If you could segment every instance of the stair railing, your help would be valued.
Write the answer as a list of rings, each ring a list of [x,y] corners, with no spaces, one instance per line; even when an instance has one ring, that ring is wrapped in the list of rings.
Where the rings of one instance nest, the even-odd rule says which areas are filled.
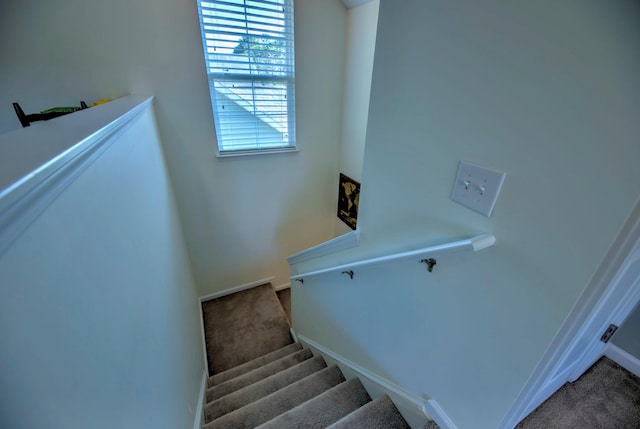
[[[495,236],[488,234],[484,234],[466,239],[404,252],[395,253],[387,255],[358,261],[323,269],[298,274],[290,277],[291,281],[297,281],[303,284],[305,278],[323,274],[334,273],[339,273],[348,275],[352,280],[355,274],[354,270],[367,267],[389,263],[411,260],[426,264],[428,272],[432,272],[437,263],[436,257],[453,254],[468,252],[476,252],[485,249],[494,245],[496,241]]]

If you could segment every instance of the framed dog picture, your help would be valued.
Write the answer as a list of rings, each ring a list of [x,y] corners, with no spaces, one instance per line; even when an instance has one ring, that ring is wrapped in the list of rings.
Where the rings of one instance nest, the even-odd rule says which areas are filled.
[[[357,225],[357,218],[359,202],[360,184],[356,181],[341,173],[340,172],[339,182],[337,216],[352,229],[355,230]]]

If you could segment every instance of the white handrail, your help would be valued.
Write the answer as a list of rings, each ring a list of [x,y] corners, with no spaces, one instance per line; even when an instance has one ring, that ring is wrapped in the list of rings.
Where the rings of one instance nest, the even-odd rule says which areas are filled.
[[[466,252],[475,252],[494,245],[496,241],[495,236],[488,234],[485,234],[462,240],[428,247],[406,252],[402,252],[364,260],[295,275],[290,277],[291,280],[303,282],[303,279],[309,277],[321,274],[336,272],[345,272],[352,276],[354,269],[368,266],[414,259],[420,262],[426,262],[428,259],[451,254]]]

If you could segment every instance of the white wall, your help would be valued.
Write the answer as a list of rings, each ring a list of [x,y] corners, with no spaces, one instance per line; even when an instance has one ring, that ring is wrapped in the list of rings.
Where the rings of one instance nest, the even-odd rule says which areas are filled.
[[[379,0],[375,0],[348,10],[347,21],[346,56],[344,79],[343,106],[343,114],[341,136],[340,171],[358,181],[362,180],[362,165],[364,154],[366,132],[374,57],[379,4]]]
[[[4,396],[0,404],[0,426],[8,428],[165,428],[187,428],[193,426],[204,366],[197,307],[198,301],[172,191],[166,171],[152,111],[148,109],[113,145],[72,183],[0,257],[0,382]]]
[[[342,104],[342,120],[339,171],[359,182],[362,180],[362,164],[364,156],[366,132],[374,57],[379,4],[379,0],[374,0],[362,5],[349,9],[347,14],[346,55]],[[349,227],[336,218],[336,236],[350,231]]]
[[[284,257],[330,238],[334,232],[336,182],[339,152],[346,10],[339,0],[296,0],[297,142],[301,152],[295,154],[234,159],[215,158],[216,141],[195,0],[155,0],[129,1],[67,0],[56,2],[33,0],[26,3],[0,2],[0,131],[20,127],[11,108],[11,101],[19,101],[28,113],[52,106],[71,104],[130,93],[155,95],[159,127],[187,241],[194,273],[201,295],[274,275],[276,284],[288,282],[289,271]]]
[[[395,1],[381,0],[364,163],[360,215],[361,247],[301,265],[299,269],[321,266],[481,233],[495,233],[498,245],[480,253],[440,258],[433,274],[417,263],[357,272],[353,281],[343,276],[308,279],[293,288],[294,327],[304,335],[416,393],[432,396],[459,428],[496,428],[589,280],[640,195],[640,182],[635,178],[640,158],[640,79],[640,7],[632,1],[503,2],[490,0],[481,2]],[[449,197],[460,158],[507,172],[506,182],[492,218],[483,217],[450,201]]]

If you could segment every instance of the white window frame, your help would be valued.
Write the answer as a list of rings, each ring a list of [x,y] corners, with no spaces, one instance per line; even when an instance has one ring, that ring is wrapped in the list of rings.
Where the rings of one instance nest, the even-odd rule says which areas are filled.
[[[293,30],[293,0],[196,0],[200,17],[201,31],[215,126],[218,139],[218,157],[288,152],[297,151],[295,125],[295,68]],[[276,59],[276,65],[280,70],[273,73],[260,67],[261,61],[251,54],[250,46],[267,46],[275,41],[284,45],[284,56],[282,62]],[[283,11],[276,20],[284,23],[273,27],[282,30],[282,37],[264,25],[264,14],[270,14],[269,10],[281,6]],[[245,55],[235,55],[236,51],[223,53],[230,50],[219,46],[242,42],[243,37],[250,52]],[[226,12],[225,8],[233,8],[232,18],[223,18]],[[247,41],[256,39],[266,40],[263,45]],[[273,84],[277,90],[267,89]],[[237,10],[244,8],[243,16]],[[282,95],[284,99],[272,101]],[[266,31],[260,35],[257,31]]]

